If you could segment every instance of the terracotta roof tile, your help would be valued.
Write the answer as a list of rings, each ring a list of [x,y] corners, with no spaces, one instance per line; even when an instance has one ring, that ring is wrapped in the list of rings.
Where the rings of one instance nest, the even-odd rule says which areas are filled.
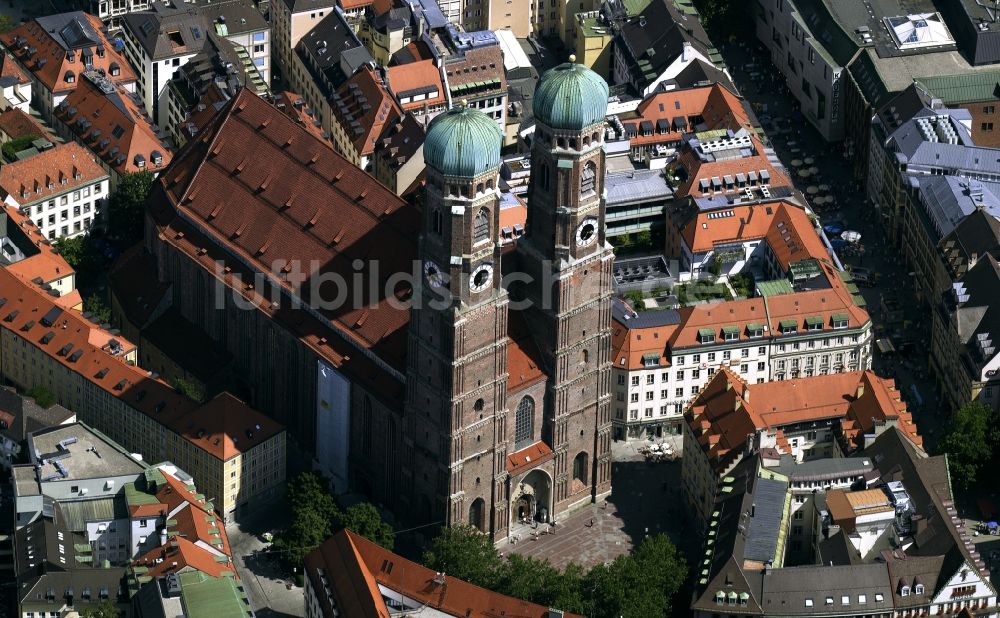
[[[111,395],[127,401],[128,405],[218,458],[222,459],[255,446],[283,430],[278,423],[225,393],[203,405],[194,402],[137,366],[126,364],[123,359],[125,354],[135,349],[133,344],[92,324],[75,311],[65,309],[58,317],[59,328],[46,329],[54,335],[43,342],[42,334],[25,337],[25,341],[42,350],[54,360]],[[0,322],[0,327],[23,337],[22,327],[35,316],[45,315],[56,305],[57,301],[23,281],[8,269],[0,269],[0,297],[7,299],[0,310],[4,317]],[[113,355],[109,350],[113,339],[124,352]],[[58,354],[68,344],[71,353]],[[32,330],[44,328],[36,324]]]
[[[32,20],[0,35],[0,43],[14,54],[22,69],[32,74],[45,88],[54,93],[64,93],[74,90],[81,83],[80,74],[86,69],[81,56],[83,49],[75,49],[72,60],[55,33],[47,32],[38,20]],[[117,52],[106,36],[104,25],[98,17],[80,12],[60,15],[67,18],[67,23],[81,30],[90,30],[89,36],[96,36],[103,51],[93,48],[84,48],[92,51],[91,65],[94,70],[103,70],[112,76],[112,65],[116,65],[120,72],[112,78],[118,84],[135,82],[136,78],[127,60]],[[66,81],[69,74],[74,75],[74,81]]]
[[[341,110],[336,96],[332,102],[333,114],[348,136],[360,156],[367,156],[373,154],[377,140],[381,137],[385,127],[400,117],[402,113],[398,105],[386,88],[379,77],[371,67],[365,66],[346,81],[337,92],[338,100],[346,106]]]
[[[10,139],[14,139],[31,136],[35,136],[48,138],[48,133],[44,127],[29,114],[17,108],[11,108],[0,113],[0,131]]]
[[[108,178],[108,173],[96,162],[92,153],[77,143],[65,143],[44,151],[38,154],[0,167],[0,190],[12,197],[19,205],[23,206],[46,200],[51,195],[64,193],[68,190],[100,181]]]
[[[6,78],[14,83],[22,85],[30,83],[30,80],[14,58],[9,53],[4,53],[0,58],[0,79]]]
[[[628,138],[632,147],[664,143],[678,143],[684,134],[690,134],[697,130],[729,129],[735,131],[744,128],[753,128],[750,120],[739,98],[719,83],[715,85],[655,93],[645,98],[636,109],[635,117],[621,118],[627,132],[631,128],[636,133]],[[652,126],[652,135],[644,135],[642,122],[649,122]]]
[[[446,99],[440,71],[433,60],[423,60],[386,68],[386,85],[398,100],[408,96],[412,98],[416,94],[423,94],[428,96],[421,100],[414,100],[401,105],[402,109],[408,111],[422,109],[426,106],[430,107],[444,104]]]
[[[867,423],[864,433],[872,433],[875,424],[898,419],[897,427],[919,446],[922,441],[891,380],[882,379],[870,371],[847,372],[750,385],[724,365],[692,402],[684,416],[716,470],[723,470],[745,448],[747,437],[761,430],[773,431],[781,449],[787,450],[787,441],[782,445],[783,427],[816,420],[839,419],[859,424]],[[856,441],[845,444],[849,450],[863,445]]]
[[[508,474],[512,475],[519,474],[525,471],[548,461],[554,458],[554,453],[550,447],[542,441],[538,441],[529,446],[508,455],[506,462],[506,467]]]
[[[320,141],[333,149],[333,144],[329,136],[318,123],[319,121],[306,102],[304,98],[296,93],[286,90],[274,95],[275,106],[283,113],[292,119]]]
[[[110,167],[119,173],[134,172],[146,170],[156,172],[164,168],[171,161],[171,153],[163,141],[159,139],[153,126],[131,94],[122,88],[104,90],[96,83],[88,78],[89,74],[80,79],[76,89],[55,108],[55,115],[79,140],[85,144]],[[138,158],[144,163],[139,166]],[[156,161],[157,154],[161,160]]]
[[[765,171],[770,176],[767,184],[771,187],[791,187],[791,182],[784,171],[774,166],[766,154],[762,142],[755,134],[749,137],[754,152],[747,156],[710,161],[703,161],[688,147],[683,148],[672,168],[682,167],[687,175],[687,179],[677,187],[675,194],[678,198],[687,196],[696,197],[718,195],[721,191],[702,190],[700,180],[710,181],[714,178],[724,180],[727,175],[736,179],[737,174],[744,174],[749,178],[751,171],[759,176],[761,171]],[[744,192],[745,188],[740,188],[734,183],[733,188],[726,190],[723,184],[723,192],[732,195],[738,195]]]

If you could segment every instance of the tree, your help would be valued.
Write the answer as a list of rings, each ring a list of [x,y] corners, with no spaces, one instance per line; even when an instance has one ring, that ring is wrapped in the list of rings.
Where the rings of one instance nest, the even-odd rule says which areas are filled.
[[[104,599],[95,605],[86,605],[79,609],[79,616],[82,618],[118,618],[120,614],[118,607],[111,599]]]
[[[363,502],[354,505],[342,511],[338,510],[334,518],[337,528],[346,528],[389,550],[393,549],[395,540],[393,528],[383,520],[377,508],[369,502]]]
[[[42,136],[36,135],[26,135],[11,140],[3,144],[0,150],[7,161],[12,162],[16,161],[16,153],[31,147],[33,142]]]
[[[101,298],[95,293],[87,297],[84,302],[84,310],[91,313],[93,317],[103,324],[111,322],[111,310],[106,306]]]
[[[292,515],[292,524],[278,536],[274,543],[275,548],[282,551],[287,564],[294,566],[301,565],[306,555],[322,543],[332,532],[331,521],[338,511],[325,479],[313,472],[304,472],[293,479],[288,485],[286,496]]]
[[[583,572],[578,565],[570,564],[565,571],[561,572],[546,561],[513,553],[503,565],[499,589],[507,595],[549,607],[557,608],[566,612],[581,613],[584,609],[582,590]]]
[[[584,577],[583,588],[588,597],[586,607],[595,618],[613,617],[636,618],[664,618],[672,612],[672,600],[684,580],[686,568],[675,547],[664,534],[645,538],[633,556],[620,556],[608,565],[597,565]]]
[[[181,376],[174,379],[174,385],[177,390],[189,398],[200,403],[204,401],[205,397],[205,392],[203,387],[193,380],[189,380]]]
[[[148,171],[129,173],[122,175],[116,190],[110,199],[109,208],[109,227],[113,235],[123,238],[129,245],[142,239],[144,224],[145,202],[152,187],[154,178],[152,173]]]
[[[985,479],[980,476],[992,459],[997,448],[1000,435],[996,429],[996,415],[989,407],[977,402],[971,402],[962,406],[953,416],[950,430],[941,440],[939,450],[947,454],[949,468],[953,484],[961,489],[969,489]]]
[[[635,243],[637,247],[645,248],[649,248],[652,242],[652,233],[648,230],[641,230],[636,234]]]
[[[48,388],[42,385],[37,385],[26,391],[25,395],[34,399],[36,404],[42,408],[46,409],[55,404],[55,397]]]
[[[498,552],[489,537],[473,526],[460,525],[443,529],[423,555],[423,562],[426,566],[439,572],[443,572],[473,584],[492,590],[499,590],[498,585],[501,581],[503,564]]]

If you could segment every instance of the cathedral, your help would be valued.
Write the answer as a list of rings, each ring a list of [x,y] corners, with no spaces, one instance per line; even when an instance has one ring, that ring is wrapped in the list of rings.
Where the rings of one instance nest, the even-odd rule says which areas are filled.
[[[605,240],[604,143],[608,88],[603,79],[584,66],[570,62],[551,69],[540,80],[532,103],[536,125],[532,146],[526,234],[512,247],[502,247],[500,235],[500,196],[498,186],[502,137],[493,119],[463,105],[437,117],[429,127],[424,146],[427,179],[418,249],[423,278],[414,295],[409,322],[403,440],[413,465],[404,468],[400,486],[413,494],[410,504],[441,519],[445,525],[472,524],[499,541],[525,525],[555,522],[574,507],[593,501],[611,492],[610,339],[613,251]]]

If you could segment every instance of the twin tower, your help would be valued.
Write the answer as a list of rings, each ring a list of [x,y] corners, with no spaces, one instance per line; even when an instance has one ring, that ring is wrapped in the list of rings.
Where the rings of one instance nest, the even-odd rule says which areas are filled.
[[[408,338],[407,396],[403,431],[407,465],[399,473],[414,519],[446,525],[472,524],[499,542],[523,526],[556,521],[570,510],[610,492],[611,457],[610,342],[613,252],[605,240],[604,146],[608,88],[602,77],[571,61],[545,72],[535,91],[533,107],[535,121],[525,234],[510,248],[501,243],[499,173],[502,136],[494,119],[474,109],[459,107],[436,117],[429,127],[423,149],[427,175],[418,252],[423,278],[414,295]]]

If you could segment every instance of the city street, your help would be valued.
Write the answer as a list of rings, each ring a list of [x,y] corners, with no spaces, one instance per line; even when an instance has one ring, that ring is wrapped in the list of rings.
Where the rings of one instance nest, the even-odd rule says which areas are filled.
[[[293,585],[292,579],[286,574],[278,556],[268,554],[265,550],[269,544],[263,540],[263,533],[280,529],[286,525],[288,516],[286,505],[282,500],[262,508],[256,509],[254,513],[241,519],[240,523],[227,525],[227,532],[236,569],[258,617],[267,618],[279,618],[305,615],[303,588]]]
[[[842,145],[826,143],[798,110],[798,103],[785,86],[783,78],[756,41],[719,46],[735,83],[743,95],[753,106],[768,135],[770,142],[798,188],[805,193],[808,187],[827,186],[831,202],[811,205],[822,223],[839,222],[846,229],[860,232],[863,252],[841,252],[839,256],[845,267],[862,267],[875,275],[874,285],[860,288],[875,327],[875,338],[890,337],[897,343],[915,340],[917,352],[884,357],[875,348],[873,368],[880,376],[896,378],[898,388],[913,414],[928,451],[932,452],[946,419],[938,407],[938,395],[933,377],[929,372],[927,354],[930,338],[930,320],[914,300],[913,280],[902,260],[900,251],[888,244],[874,208],[865,198],[865,190],[852,175],[850,161]],[[903,318],[890,325],[880,308],[882,296],[899,298]],[[800,176],[791,164],[796,160],[810,159],[817,172],[805,177]]]

